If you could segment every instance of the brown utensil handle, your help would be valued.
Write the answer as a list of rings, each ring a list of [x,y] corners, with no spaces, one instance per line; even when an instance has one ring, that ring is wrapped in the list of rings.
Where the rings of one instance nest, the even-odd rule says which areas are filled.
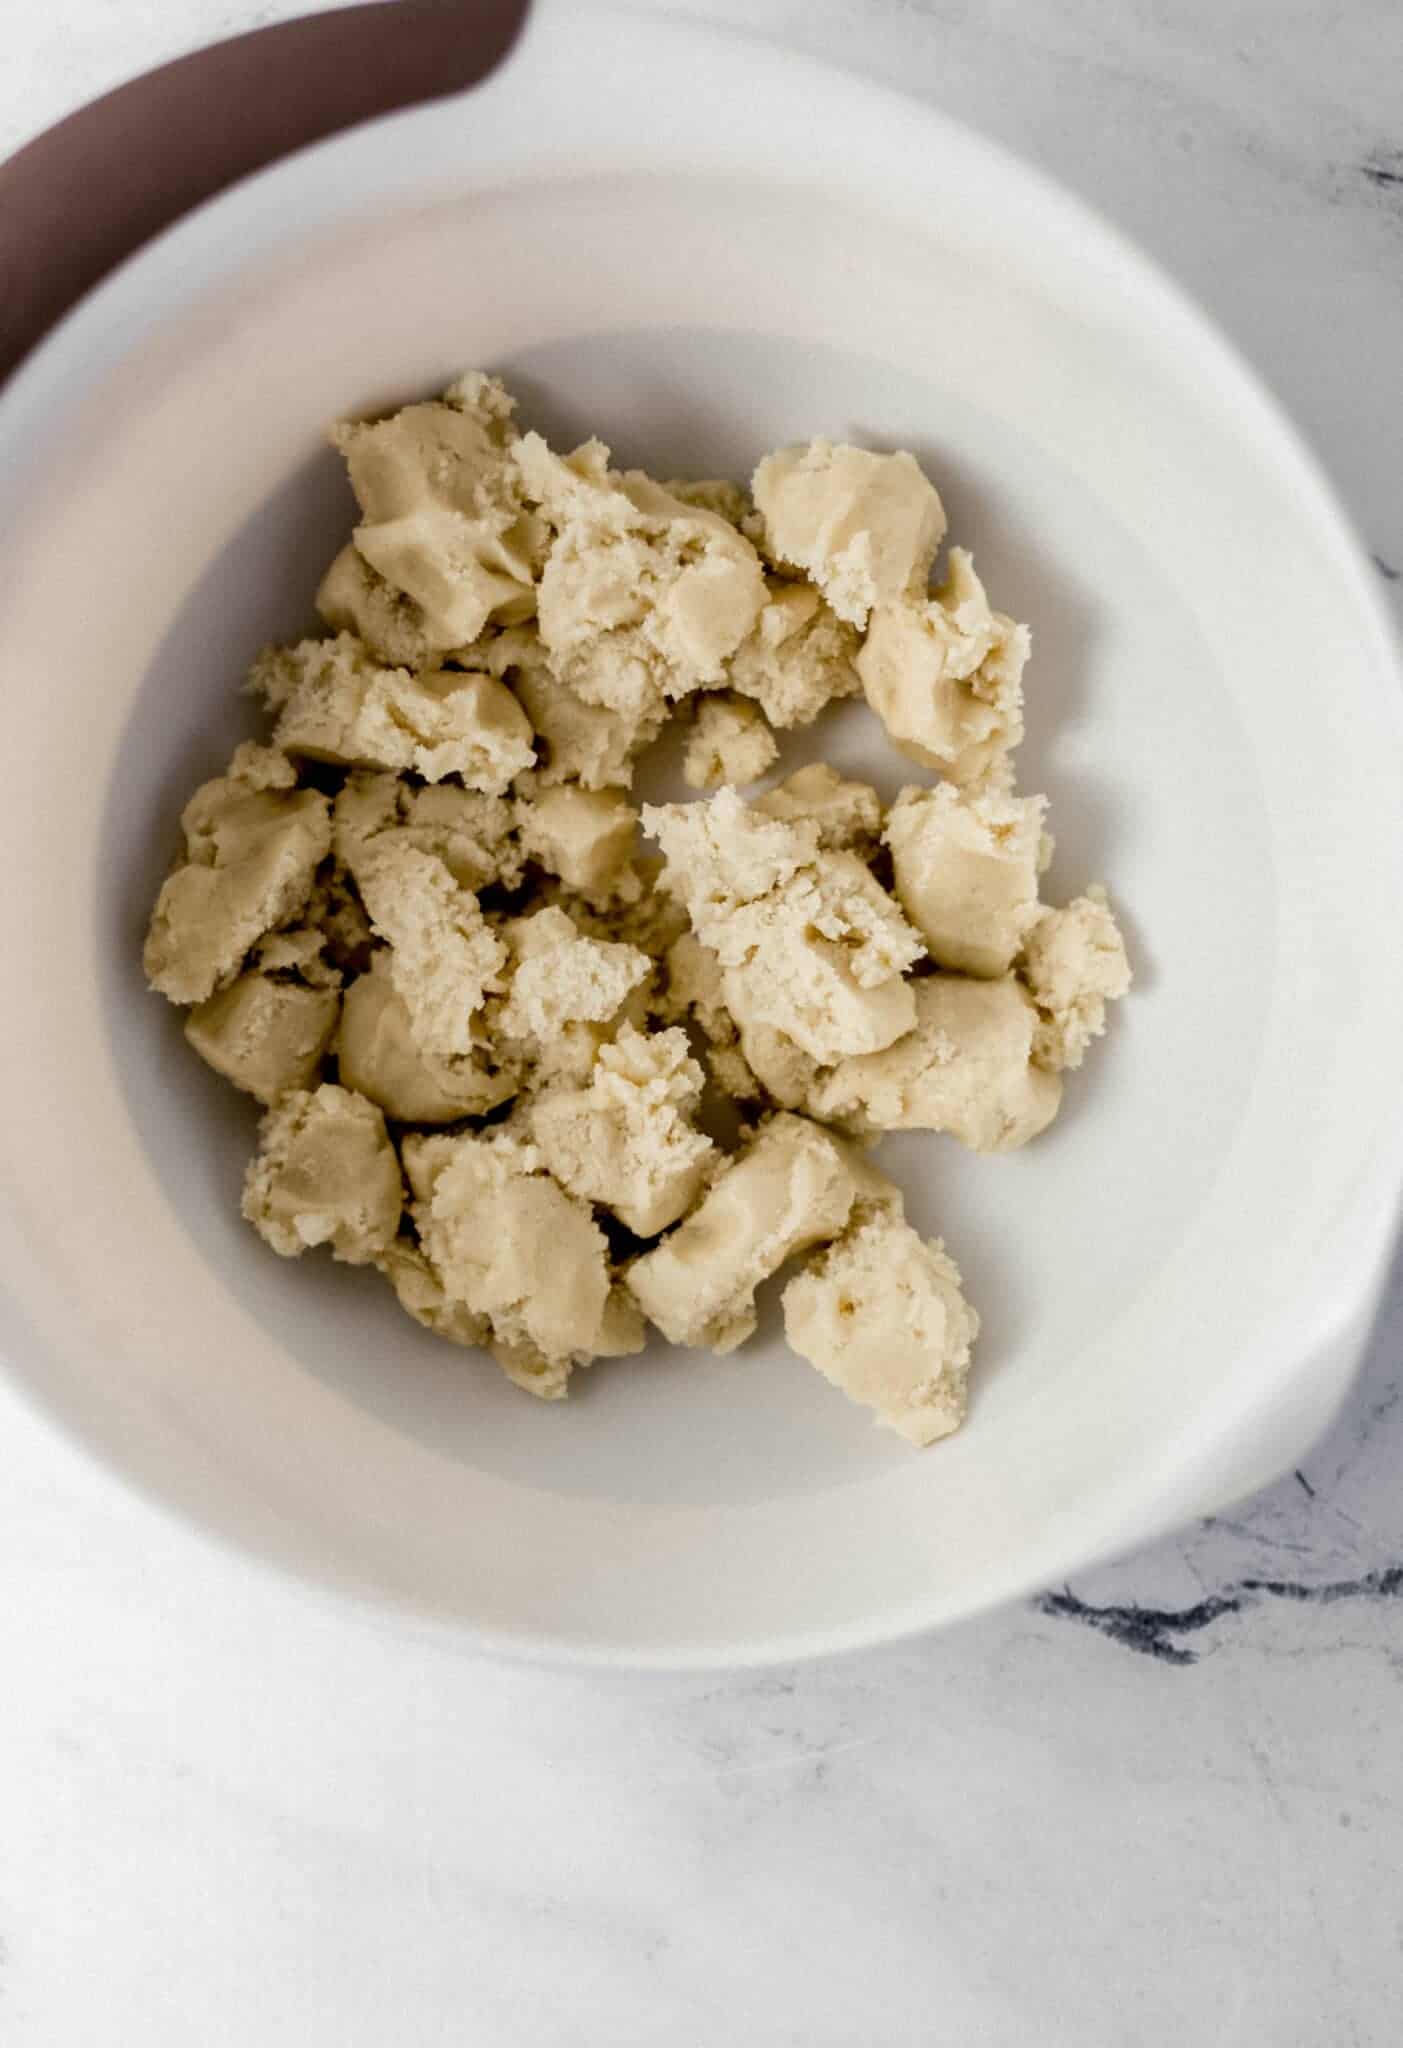
[[[530,0],[376,0],[262,28],[187,55],[121,86],[57,123],[0,166],[0,384],[80,296],[144,242],[234,181],[301,147],[372,117],[470,87],[488,76],[517,40]]]

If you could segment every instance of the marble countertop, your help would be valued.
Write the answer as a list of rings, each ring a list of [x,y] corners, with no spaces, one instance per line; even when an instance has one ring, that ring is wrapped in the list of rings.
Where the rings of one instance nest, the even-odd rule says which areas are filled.
[[[413,1625],[371,1625],[216,1555],[127,1494],[0,1389],[0,2040],[9,2048],[333,2048],[588,2048],[639,2043],[958,2044],[958,2048],[1142,2048],[1201,2043],[1342,2048],[1397,2040],[1403,1972],[1403,1749],[1403,1258],[1353,1397],[1328,1439],[1272,1490],[1153,1549],[961,1630],[899,1650],[757,1676],[626,1679],[544,1674],[478,1663]],[[1015,146],[1111,213],[1204,300],[1292,408],[1337,479],[1403,619],[1403,15],[1392,0],[1060,0],[1055,9],[1003,0],[716,0],[667,10],[747,25],[915,92]],[[196,43],[301,9],[257,0],[50,0],[8,18],[0,94],[0,154],[108,83]]]

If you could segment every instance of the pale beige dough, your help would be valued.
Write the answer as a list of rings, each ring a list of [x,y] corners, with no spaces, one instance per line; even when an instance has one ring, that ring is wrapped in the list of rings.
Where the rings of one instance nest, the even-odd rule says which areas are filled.
[[[1028,936],[1019,968],[1038,1008],[1032,1057],[1051,1071],[1079,1067],[1092,1040],[1104,1032],[1106,1003],[1126,995],[1132,978],[1124,943],[1104,889],[1097,885],[1064,907],[1044,909]]]
[[[900,1193],[863,1149],[888,1129],[944,1131],[976,1151],[1009,1151],[1040,1133],[1131,972],[1104,889],[1051,908],[1038,899],[1051,848],[1043,798],[1015,791],[1029,631],[993,607],[966,551],[951,547],[940,588],[928,587],[945,513],[914,459],[820,440],[765,456],[747,490],[719,478],[665,483],[614,467],[600,440],[561,454],[518,428],[501,382],[474,371],[432,401],[334,429],[363,516],[316,592],[328,636],[263,651],[249,681],[271,715],[273,745],[246,744],[185,806],[183,856],[158,895],[143,956],[152,986],[191,1009],[185,1034],[207,1063],[266,1107],[243,1211],[283,1257],[319,1244],[382,1273],[406,1313],[440,1338],[489,1353],[508,1380],[541,1399],[561,1398],[579,1366],[642,1349],[647,1318],[672,1342],[730,1351],[756,1328],[756,1289],[792,1258],[810,1257],[782,1294],[791,1346],[893,1432],[924,1445],[959,1425],[977,1322],[945,1246],[908,1226]],[[781,766],[778,735],[863,692],[901,752],[941,778],[886,805],[875,787],[813,759],[746,803],[736,792]],[[685,744],[649,766],[714,794],[706,801],[636,807],[639,760],[680,706]]]
[[[873,608],[923,586],[947,523],[938,495],[908,451],[885,455],[819,438],[806,446],[781,449],[765,457],[755,472],[751,491],[763,520],[767,551],[775,561],[803,571],[820,590],[839,619],[863,629]]]
[[[531,616],[544,535],[522,497],[512,454],[517,434],[511,422],[513,403],[498,381],[473,372],[451,385],[441,401],[412,405],[379,422],[341,422],[331,437],[343,455],[363,517],[354,534],[355,548],[372,570],[416,607],[413,615],[429,647],[447,650],[467,646],[490,621],[512,622]]]
[[[475,893],[460,886],[439,856],[400,842],[397,834],[386,833],[363,859],[357,879],[375,931],[390,944],[390,978],[407,1007],[414,1039],[428,1053],[471,1056],[478,1040],[474,1020],[507,963],[507,947],[485,920]]]
[[[525,1380],[529,1363],[537,1358],[554,1372],[536,1372],[532,1392],[562,1394],[571,1367],[600,1354],[604,1344],[630,1340],[611,1310],[612,1279],[607,1242],[586,1205],[566,1193],[543,1171],[537,1150],[508,1135],[406,1138],[403,1155],[415,1197],[411,1211],[425,1256],[449,1299],[484,1319]]]
[[[895,894],[933,959],[940,966],[969,975],[995,978],[1007,973],[1039,914],[1038,881],[1045,799],[1038,797],[1023,799],[996,793],[974,794],[943,783],[931,789],[904,789],[887,816],[884,838],[892,851]]]
[[[416,1037],[409,1007],[393,983],[388,949],[382,949],[345,991],[335,1045],[341,1082],[370,1100],[397,1122],[438,1126],[485,1115],[511,1098],[520,1086],[520,1071],[494,1061],[485,1045],[455,1056],[426,1050]]]
[[[267,1106],[289,1091],[308,1089],[317,1077],[337,1027],[341,999],[338,989],[315,986],[254,968],[192,1010],[184,1027],[187,1040],[212,1068]]]
[[[867,700],[902,753],[960,784],[1007,783],[1012,773],[1007,757],[1024,733],[1022,677],[1030,650],[1029,629],[992,610],[966,550],[951,548],[946,583],[928,600],[919,592],[877,607],[856,665]]]
[[[769,1120],[745,1152],[719,1174],[693,1213],[655,1248],[634,1261],[625,1274],[627,1286],[647,1318],[673,1343],[732,1351],[756,1326],[755,1289],[793,1254],[839,1233],[855,1198],[852,1180],[834,1140],[815,1123],[782,1113]]]
[[[868,1217],[818,1256],[783,1289],[782,1303],[788,1344],[854,1401],[875,1410],[878,1422],[921,1447],[953,1432],[965,1417],[972,1346],[980,1320],[963,1296],[959,1271],[939,1239],[923,1240],[899,1214],[888,1212]]]
[[[526,498],[539,508],[553,536],[537,592],[539,632],[559,675],[582,697],[642,721],[660,715],[668,701],[724,679],[725,664],[754,625],[765,599],[764,571],[754,548],[725,518],[702,507],[685,504],[639,472],[614,473],[602,443],[589,442],[566,458],[554,454],[538,434],[528,434],[515,446],[514,459]]]
[[[1038,1014],[1024,987],[1012,976],[984,981],[938,972],[915,983],[916,1022],[913,1030],[881,1052],[840,1062],[818,1083],[810,1102],[812,1113],[866,1130],[917,1129],[949,1132],[976,1152],[1016,1150],[1043,1130],[1056,1114],[1061,1095],[1060,1078],[1030,1063]]]
[[[247,1171],[242,1213],[277,1254],[293,1258],[310,1248],[327,1244],[337,1259],[358,1265],[378,1260],[396,1237],[405,1198],[400,1167],[379,1109],[340,1085],[323,1084],[315,1090],[286,1093],[266,1114],[260,1128],[259,1150]]]
[[[756,702],[772,726],[780,729],[808,725],[831,703],[853,695],[861,688],[854,661],[861,641],[855,627],[841,619],[813,586],[770,575],[766,581],[766,599],[753,628],[732,654],[725,674],[732,690]]]
[[[307,640],[292,648],[265,652],[251,675],[252,687],[280,707],[274,742],[291,755],[339,765],[414,772],[434,783],[451,774],[460,777],[467,788],[499,796],[535,760],[535,739],[525,712],[505,684],[488,675],[452,669],[413,670],[381,667],[361,641],[343,632],[333,640]]]
[[[695,721],[684,752],[682,776],[690,787],[701,790],[751,783],[764,775],[778,757],[778,745],[761,709],[747,699],[726,693],[704,695],[698,700]]]
[[[799,769],[754,800],[753,809],[766,817],[786,822],[808,821],[815,827],[819,848],[857,852],[867,861],[874,854],[882,828],[882,806],[877,792],[870,784],[845,778],[827,763],[814,762]]]
[[[151,919],[144,952],[144,969],[151,986],[176,1003],[200,1003],[235,979],[249,951],[268,931],[290,919],[309,899],[318,867],[330,849],[330,811],[326,798],[315,791],[294,789],[295,772],[283,756],[266,749],[240,748],[225,775],[200,786],[182,814],[187,857],[163,884]]]
[[[561,782],[517,803],[517,813],[522,851],[571,888],[594,902],[638,893],[639,885],[632,864],[636,849],[639,814],[623,790],[615,788],[593,790]]]
[[[535,627],[509,628],[474,649],[474,658],[490,673],[507,681],[534,729],[537,746],[535,779],[543,787],[558,782],[577,782],[592,791],[629,782],[635,757],[655,738],[662,725],[665,708],[661,704],[636,712],[588,701],[567,684],[556,671]]]

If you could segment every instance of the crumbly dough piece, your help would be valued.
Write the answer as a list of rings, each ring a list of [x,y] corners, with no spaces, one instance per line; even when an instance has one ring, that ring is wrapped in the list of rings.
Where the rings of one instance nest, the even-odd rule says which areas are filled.
[[[757,702],[771,725],[781,729],[809,725],[829,703],[857,694],[861,687],[855,664],[860,636],[811,585],[771,576],[766,580],[766,600],[754,627],[732,655],[726,674],[732,690]]]
[[[875,852],[882,829],[882,805],[877,792],[870,784],[846,779],[827,763],[816,762],[800,768],[753,801],[752,808],[764,816],[786,822],[810,821],[815,826],[819,848],[854,851],[867,861]]]
[[[176,1003],[201,1003],[234,980],[251,948],[269,930],[288,921],[308,900],[318,868],[330,848],[330,812],[324,795],[295,789],[295,769],[275,750],[246,746],[237,750],[225,774],[200,786],[181,815],[187,856],[162,885],[152,916],[144,949],[144,967],[150,985]]]
[[[315,1246],[328,1245],[336,1258],[355,1265],[375,1262],[397,1236],[405,1196],[399,1164],[379,1109],[346,1088],[324,1083],[314,1091],[293,1091],[282,1096],[263,1118],[258,1152],[248,1168],[243,1197],[243,1214],[276,1253],[292,1258]]]
[[[717,478],[669,479],[663,481],[661,488],[687,506],[706,510],[722,518],[739,531],[744,531],[753,516],[753,507],[747,491],[732,480]]]
[[[394,987],[407,1005],[414,1037],[425,1052],[470,1057],[479,1039],[473,1021],[507,963],[507,948],[485,919],[476,895],[458,884],[441,858],[402,842],[396,833],[388,833],[372,844],[356,876],[375,931],[391,945],[390,972]]]
[[[847,1232],[788,1283],[781,1296],[788,1344],[855,1402],[876,1410],[876,1421],[921,1447],[955,1431],[965,1417],[972,1345],[980,1320],[963,1295],[959,1271],[940,1239],[924,1240],[896,1211],[870,1215]]]
[[[751,492],[763,520],[767,551],[775,561],[802,571],[816,584],[839,618],[863,629],[873,608],[923,587],[947,524],[940,499],[912,455],[905,451],[885,455],[819,438],[804,446],[782,449],[765,457],[755,471]]]
[[[1061,1079],[1030,1063],[1038,1014],[1026,990],[1013,976],[984,981],[938,972],[915,983],[916,1023],[912,1031],[882,1052],[843,1061],[821,1079],[810,1100],[811,1113],[866,1131],[920,1129],[949,1132],[977,1152],[1008,1151],[1027,1143],[1051,1122],[1060,1104]]]
[[[653,962],[640,948],[584,936],[564,909],[554,905],[504,926],[511,959],[505,999],[490,1006],[488,1028],[505,1058],[519,1065],[538,1089],[558,1080],[579,1083],[588,1079],[599,1051],[626,1021],[640,1022]]]
[[[486,1348],[492,1335],[487,1318],[450,1299],[433,1267],[413,1237],[406,1234],[398,1237],[375,1261],[378,1269],[390,1282],[404,1311],[435,1335],[466,1347]]]
[[[534,777],[541,788],[560,782],[577,782],[590,791],[629,783],[634,759],[657,735],[664,717],[662,705],[636,713],[585,700],[557,674],[535,626],[510,628],[474,648],[473,661],[509,684],[535,730],[537,749]]]
[[[1063,908],[1044,909],[1028,936],[1019,969],[1039,1010],[1031,1057],[1041,1066],[1053,1071],[1079,1067],[1091,1041],[1104,1032],[1106,1002],[1125,996],[1131,985],[1132,975],[1123,940],[1103,887],[1095,885]]]
[[[929,789],[905,788],[888,814],[884,837],[892,852],[895,895],[926,942],[931,958],[940,966],[969,975],[996,979],[1009,971],[1039,913],[1038,884],[1045,799],[963,791],[946,782]]]
[[[687,785],[696,789],[715,789],[725,785],[743,785],[760,779],[778,758],[778,745],[760,707],[744,698],[727,693],[705,695],[699,700],[695,721],[685,749],[682,772]]]
[[[424,1049],[416,1037],[409,1007],[393,983],[389,952],[383,948],[345,991],[335,1049],[341,1082],[377,1105],[390,1119],[409,1124],[442,1125],[485,1115],[513,1097],[521,1084],[518,1069],[497,1063],[484,1045],[465,1055],[446,1055]]]
[[[593,902],[638,895],[641,886],[631,863],[637,847],[639,813],[621,788],[590,789],[563,782],[544,789],[532,797],[518,800],[516,809],[522,850],[550,873]]]
[[[405,1139],[404,1160],[415,1196],[412,1213],[424,1253],[447,1298],[486,1320],[496,1345],[503,1346],[521,1384],[549,1399],[563,1394],[570,1369],[629,1337],[611,1311],[612,1278],[606,1240],[584,1204],[566,1193],[542,1170],[539,1152],[509,1134]]]
[[[539,508],[554,536],[536,594],[540,635],[561,678],[587,701],[613,708],[640,722],[658,715],[667,701],[723,681],[725,665],[755,623],[766,597],[762,566],[753,546],[723,516],[677,499],[641,472],[613,473],[604,444],[590,441],[566,458],[553,454],[539,435],[529,433],[515,446],[515,462],[526,497]]]
[[[588,1088],[551,1090],[534,1105],[530,1127],[551,1175],[570,1193],[606,1207],[638,1237],[655,1236],[692,1207],[715,1155],[714,1145],[692,1122],[703,1087],[702,1071],[689,1054],[685,1032],[676,1028],[646,1035],[625,1024],[614,1043],[601,1047]]]
[[[645,1315],[673,1343],[731,1351],[753,1332],[756,1324],[755,1289],[794,1254],[840,1232],[854,1199],[853,1183],[833,1139],[818,1126],[794,1115],[778,1114],[765,1124],[748,1149],[718,1175],[700,1204],[677,1229],[626,1269],[626,1284]]]
[[[362,642],[344,631],[331,640],[306,640],[291,648],[266,650],[252,672],[250,687],[281,707],[274,740],[288,754],[338,765],[413,771],[433,783],[452,773],[461,777],[467,788],[499,795],[534,761],[535,741],[527,716],[507,686],[489,675],[450,669],[419,671],[381,666]]]
[[[315,609],[333,633],[348,632],[360,640],[377,659],[388,666],[414,670],[440,668],[447,650],[434,646],[426,632],[421,608],[372,569],[353,544],[348,542],[332,561],[315,594]]]
[[[416,608],[413,616],[429,648],[458,649],[475,640],[490,620],[509,624],[531,616],[544,535],[523,501],[511,454],[517,435],[510,419],[514,404],[498,381],[473,371],[450,386],[442,401],[411,405],[379,422],[342,422],[331,436],[343,456],[364,518],[354,531],[354,544],[363,561]]]
[[[967,550],[951,548],[946,583],[928,600],[914,594],[877,607],[856,664],[866,697],[900,752],[962,785],[1007,781],[1011,772],[1006,758],[1023,734],[1022,676],[1032,646],[1028,628],[992,610]]]
[[[767,817],[732,791],[723,790],[708,801],[642,808],[643,829],[658,841],[664,860],[663,883],[684,903],[695,930],[708,944],[742,905],[762,900],[818,861],[819,828],[807,818],[792,821]]]
[[[768,1025],[821,1065],[891,1045],[915,1022],[915,1000],[904,973],[924,951],[922,943],[864,863],[848,851],[819,851],[817,825],[810,819],[787,821],[759,817],[727,789],[707,803],[644,809],[644,822],[663,847],[668,885],[686,902],[694,929],[721,961],[726,1005],[741,1025]]]
[[[323,936],[315,931],[271,935],[257,950],[252,968],[192,1010],[184,1027],[187,1040],[212,1068],[267,1107],[291,1090],[306,1090],[315,1082],[336,1029],[341,1005],[340,976],[323,960]]]
[[[356,770],[349,775],[333,803],[333,852],[352,878],[359,873],[370,849],[392,832],[396,842],[437,856],[460,886],[476,891],[497,883],[513,889],[521,882],[524,860],[517,829],[517,814],[511,799],[467,790],[451,782],[419,788],[390,773]]]

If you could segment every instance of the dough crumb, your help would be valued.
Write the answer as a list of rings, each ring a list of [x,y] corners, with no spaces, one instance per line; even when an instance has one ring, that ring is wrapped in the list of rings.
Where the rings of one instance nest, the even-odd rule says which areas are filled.
[[[757,467],[751,488],[763,522],[767,550],[774,561],[804,572],[822,593],[839,619],[863,629],[873,608],[923,586],[946,527],[945,514],[937,493],[908,451],[885,455],[817,438],[805,447],[784,448],[766,457]]]
[[[1001,786],[1012,775],[1007,757],[1024,733],[1022,677],[1031,646],[1028,628],[992,611],[967,550],[951,548],[946,582],[930,600],[915,594],[877,608],[856,665],[868,701],[901,753],[959,784]]]
[[[1065,907],[1044,909],[1028,934],[1020,969],[1040,1013],[1034,1033],[1032,1058],[1051,1071],[1079,1067],[1091,1042],[1105,1031],[1107,1002],[1125,996],[1133,978],[1123,940],[1103,887],[1095,885]]]
[[[354,1264],[374,1263],[397,1236],[405,1196],[400,1167],[379,1109],[340,1085],[324,1084],[315,1090],[286,1093],[267,1113],[261,1126],[259,1149],[247,1172],[242,1213],[277,1254],[291,1259],[316,1246],[327,1245],[337,1259]]]
[[[683,760],[683,778],[694,789],[716,789],[724,785],[744,785],[760,779],[778,758],[778,743],[761,710],[746,699],[723,693],[701,697]]]
[[[963,1296],[959,1272],[939,1239],[925,1240],[897,1214],[871,1215],[823,1252],[785,1287],[782,1298],[786,1337],[790,1345],[855,1402],[875,1410],[878,1422],[921,1447],[955,1431],[965,1417],[972,1346],[980,1320]]]
[[[853,1184],[833,1139],[818,1126],[794,1115],[778,1114],[765,1125],[746,1151],[720,1173],[694,1212],[674,1232],[628,1267],[625,1282],[647,1318],[672,1342],[729,1352],[755,1330],[755,1288],[794,1254],[839,1233],[853,1203]]]

